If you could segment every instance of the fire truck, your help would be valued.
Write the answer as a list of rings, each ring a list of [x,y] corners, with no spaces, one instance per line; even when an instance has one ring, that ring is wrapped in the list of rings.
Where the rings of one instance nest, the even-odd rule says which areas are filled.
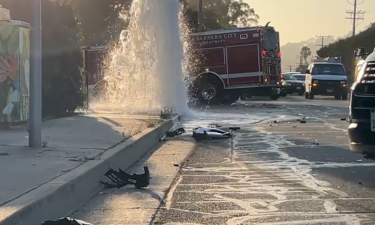
[[[191,94],[203,104],[231,104],[237,101],[241,95],[241,99],[253,96],[269,96],[271,100],[278,100],[280,93],[281,57],[279,39],[279,33],[272,27],[267,25],[262,26],[216,30],[191,34],[191,40],[195,57],[199,57],[199,65],[192,75],[192,84],[190,87]]]

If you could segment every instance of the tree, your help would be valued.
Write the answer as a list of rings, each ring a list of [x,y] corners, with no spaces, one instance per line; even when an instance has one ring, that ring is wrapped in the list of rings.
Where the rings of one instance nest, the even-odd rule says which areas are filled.
[[[117,39],[121,31],[126,28],[127,22],[121,15],[125,13],[130,7],[132,0],[67,0],[69,4],[73,9],[76,17],[79,22],[80,30],[81,28],[83,39],[81,44],[91,46],[100,45],[104,45],[113,39]]]
[[[307,59],[310,55],[311,57],[311,49],[309,47],[305,46],[301,48],[300,55],[303,60],[305,64],[309,64],[307,63]]]
[[[248,26],[252,25],[257,24],[259,17],[251,7],[246,3],[241,0],[203,0],[203,29],[205,30],[220,29],[234,27],[239,27]],[[186,11],[190,17],[190,21],[197,21],[197,19],[191,17],[197,17],[197,15],[199,0],[182,0],[187,7],[191,9]]]
[[[372,23],[367,29],[353,37],[350,37],[337,40],[336,42],[324,47],[317,51],[318,56],[323,58],[328,57],[334,57],[341,56],[342,63],[343,63],[347,71],[354,71],[354,64],[353,51],[357,48],[361,47],[365,48],[365,52],[371,52],[374,50],[375,40],[374,42],[375,32],[375,23]],[[348,78],[350,82],[354,80],[354,73],[352,73]]]

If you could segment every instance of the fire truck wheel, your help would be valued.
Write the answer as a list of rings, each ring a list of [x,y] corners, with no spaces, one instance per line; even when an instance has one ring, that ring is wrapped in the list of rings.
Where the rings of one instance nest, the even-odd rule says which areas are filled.
[[[240,97],[240,93],[237,91],[231,91],[224,93],[220,102],[220,103],[224,105],[229,105],[236,102]]]
[[[207,105],[215,105],[219,104],[222,97],[222,91],[219,85],[215,84],[208,83],[204,83],[201,87],[198,88],[198,98],[201,103]]]
[[[280,96],[278,94],[274,94],[270,96],[270,99],[273,100],[277,100]]]

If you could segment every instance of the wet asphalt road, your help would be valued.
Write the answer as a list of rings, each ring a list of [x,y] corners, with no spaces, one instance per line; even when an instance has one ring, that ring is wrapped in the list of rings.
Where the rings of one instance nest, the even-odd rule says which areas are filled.
[[[239,113],[251,115],[261,115],[268,118],[260,123],[243,124],[232,141],[227,140],[202,142],[188,160],[167,195],[166,201],[159,209],[151,224],[225,224],[229,225],[244,224],[268,224],[272,225],[305,224],[375,224],[375,161],[363,159],[361,155],[352,154],[347,147],[346,121],[348,101],[339,101],[328,98],[306,100],[302,97],[292,96],[273,102],[266,100],[257,100],[245,101],[230,107],[215,107],[204,109],[208,112],[221,113]],[[307,123],[299,122],[304,116]]]

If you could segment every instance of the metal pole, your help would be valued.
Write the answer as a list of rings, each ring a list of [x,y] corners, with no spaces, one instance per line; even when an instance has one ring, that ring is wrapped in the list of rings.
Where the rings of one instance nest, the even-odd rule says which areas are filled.
[[[352,36],[355,36],[356,30],[356,21],[357,11],[356,13],[357,9],[357,0],[354,0],[354,5],[353,18],[353,22],[352,26],[353,24],[352,32]]]
[[[30,89],[29,128],[29,147],[41,147],[42,137],[42,35],[41,12],[41,0],[33,0],[33,20],[31,26],[31,64],[30,85]]]
[[[198,31],[201,32],[203,31],[203,23],[202,25],[203,19],[203,0],[199,0],[198,18]]]

